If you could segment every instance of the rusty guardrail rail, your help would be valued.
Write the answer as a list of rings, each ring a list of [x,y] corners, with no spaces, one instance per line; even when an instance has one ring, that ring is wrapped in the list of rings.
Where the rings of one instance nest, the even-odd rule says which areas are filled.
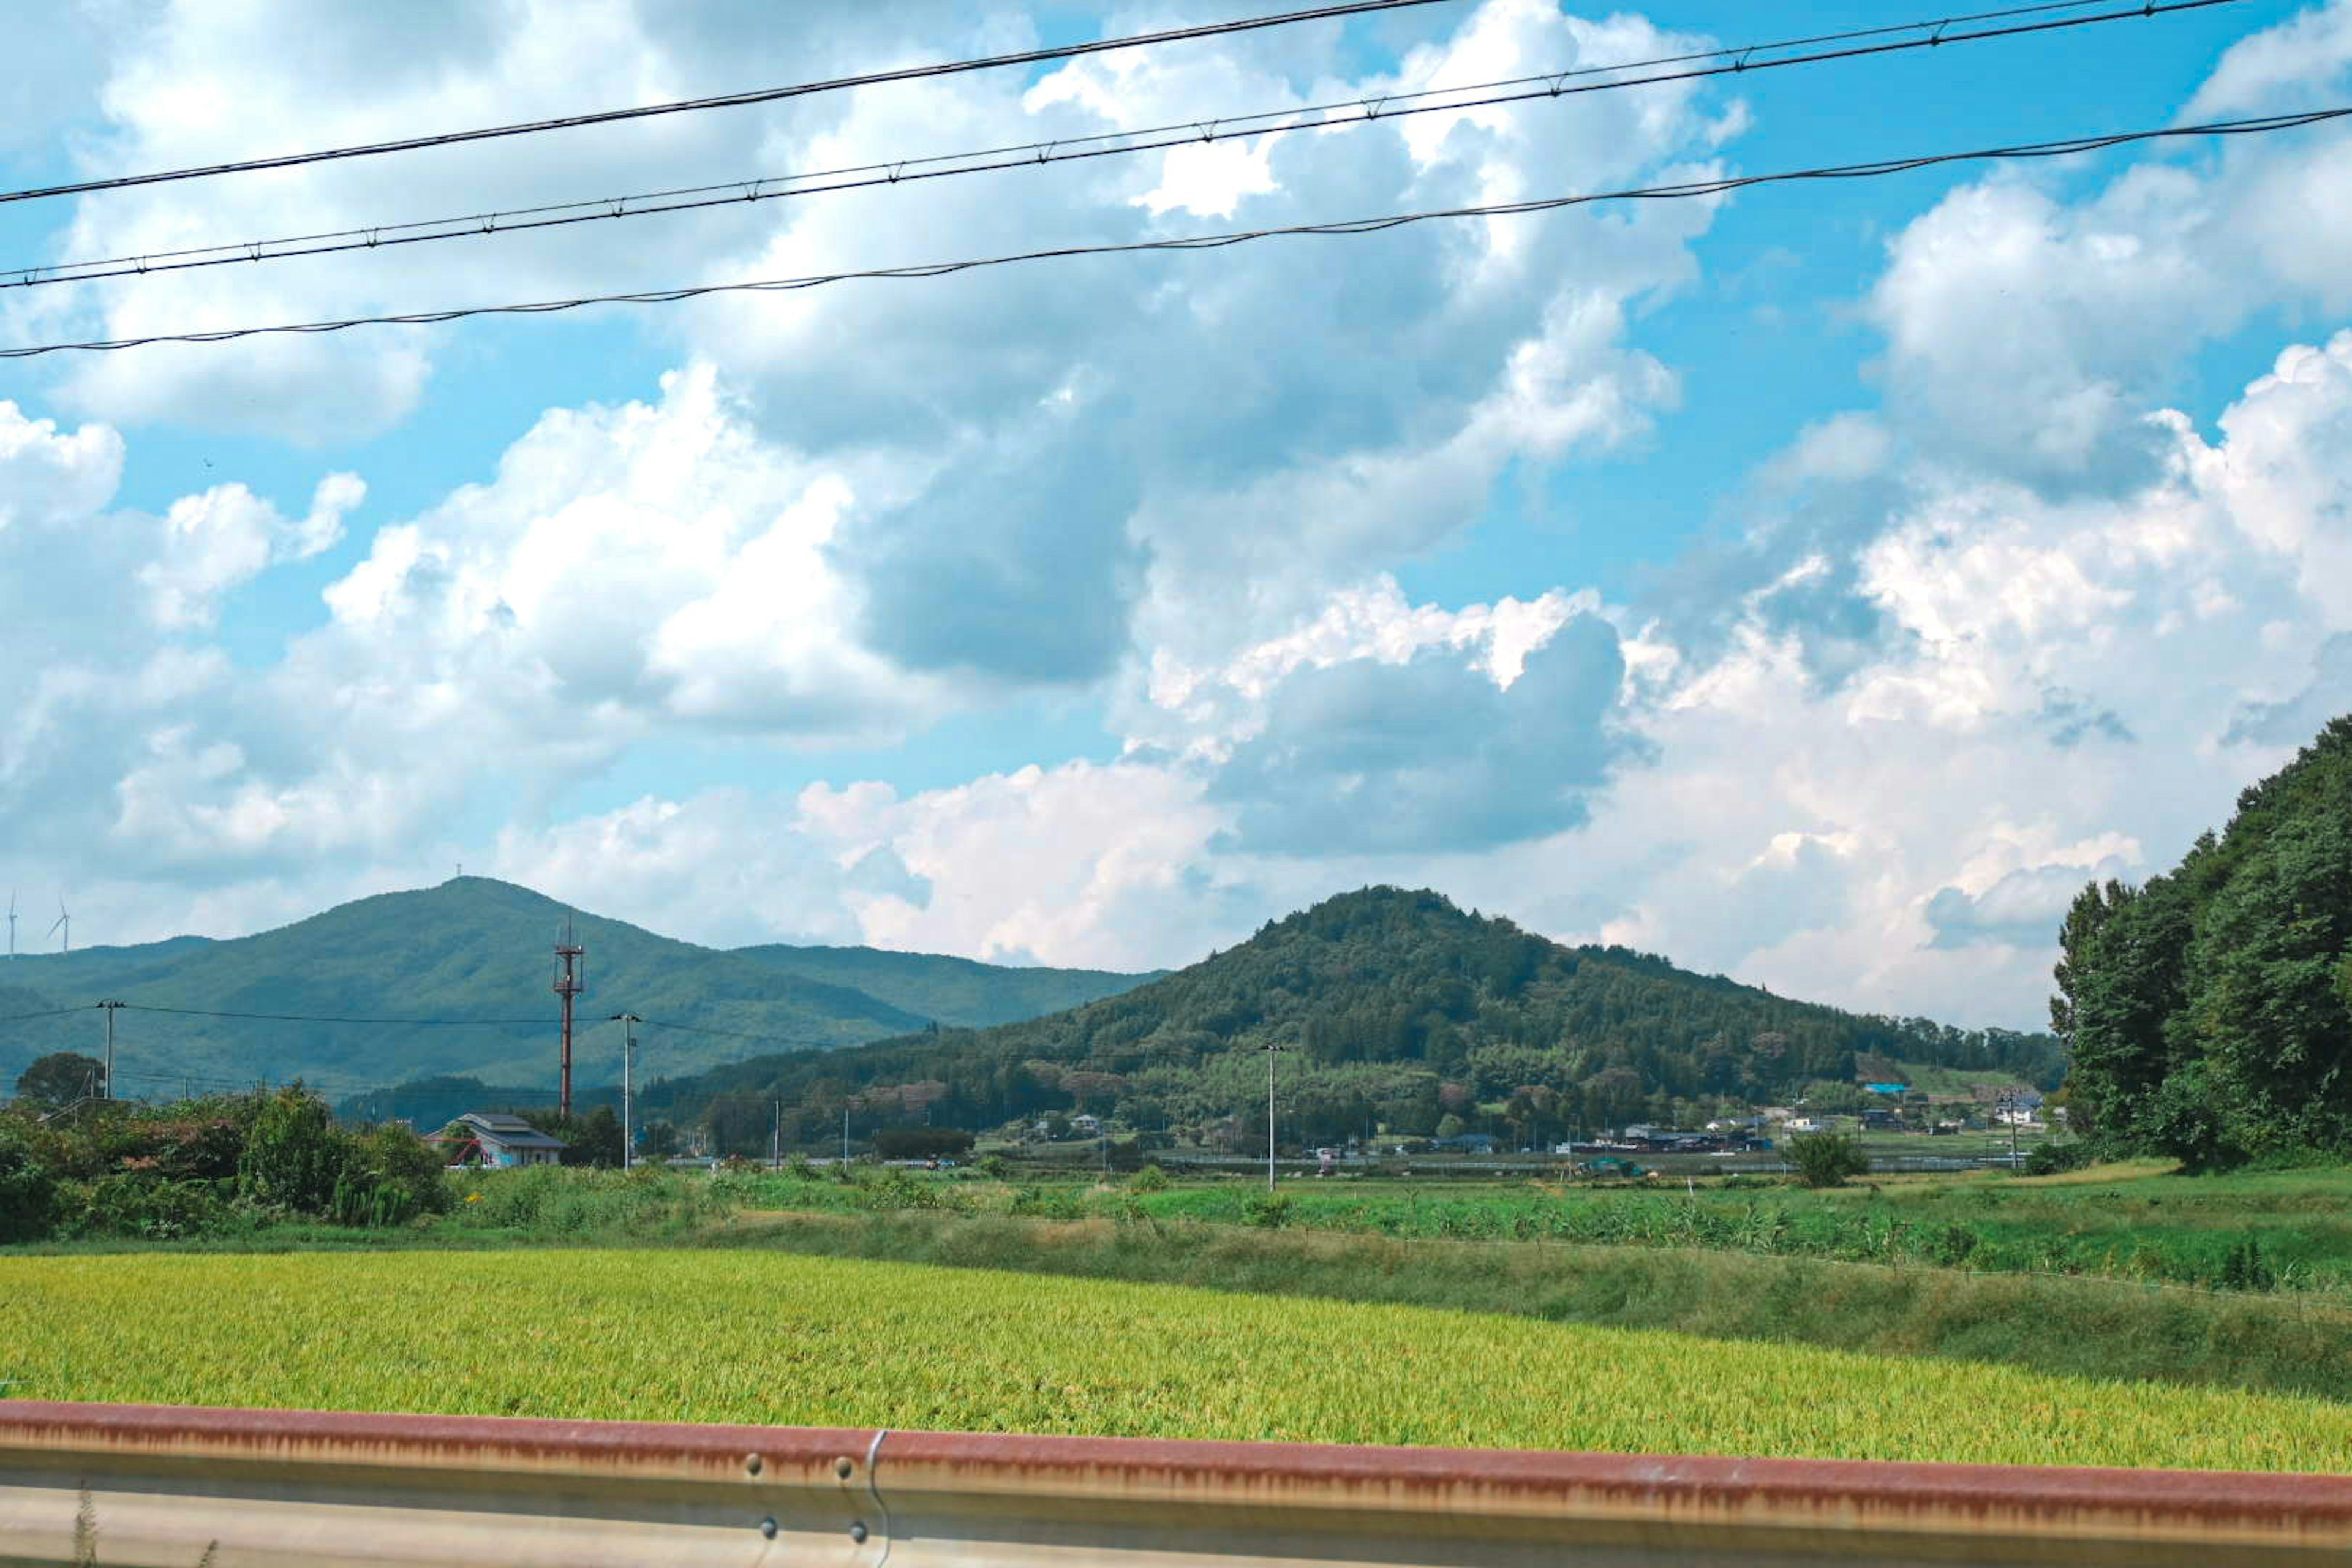
[[[873,1568],[971,1568],[1091,1563],[1576,1564],[1590,1568],[1706,1568],[1724,1563],[2172,1565],[2343,1563],[2352,1552],[2352,1478],[1332,1447],[0,1402],[0,1564],[69,1563],[78,1510],[88,1492],[103,1568],[192,1568],[215,1542],[215,1565],[468,1564],[514,1568],[837,1564]]]

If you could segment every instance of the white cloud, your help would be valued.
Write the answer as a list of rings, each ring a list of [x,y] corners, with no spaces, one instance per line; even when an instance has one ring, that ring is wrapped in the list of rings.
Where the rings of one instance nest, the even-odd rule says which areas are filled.
[[[1979,471],[2062,488],[2109,489],[2142,480],[2168,441],[2144,422],[2201,345],[2273,309],[2339,310],[2352,303],[2352,215],[2335,196],[2352,177],[2352,134],[2340,122],[2140,159],[2082,201],[2063,198],[2063,171],[2001,171],[1954,191],[1889,241],[1889,264],[1868,298],[1867,316],[1887,334],[1885,376],[1890,410],[1923,452],[1959,460]],[[2339,0],[2233,45],[2185,112],[2186,119],[2288,109],[2345,73],[2352,55],[2352,8]]]

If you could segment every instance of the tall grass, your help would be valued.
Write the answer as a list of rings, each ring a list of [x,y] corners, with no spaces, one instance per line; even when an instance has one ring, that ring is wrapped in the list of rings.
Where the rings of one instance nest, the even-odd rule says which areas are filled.
[[[731,1234],[734,1244],[809,1254],[1206,1287],[1234,1292],[1412,1305],[1610,1326],[1664,1328],[1723,1339],[1774,1342],[2028,1367],[2051,1373],[2273,1390],[2352,1402],[2352,1312],[2290,1298],[2159,1290],[2112,1280],[1989,1275],[1685,1249],[1486,1243],[1240,1228],[1139,1216],[1062,1223],[908,1213],[891,1215],[772,1215]]]

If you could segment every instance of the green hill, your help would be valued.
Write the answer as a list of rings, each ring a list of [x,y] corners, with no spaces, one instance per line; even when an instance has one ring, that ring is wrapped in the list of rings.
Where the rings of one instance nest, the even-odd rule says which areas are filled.
[[[1405,1132],[1433,1132],[1447,1116],[1500,1104],[1500,1120],[1531,1141],[1581,1127],[1686,1115],[1715,1097],[1785,1100],[1818,1080],[1850,1084],[1857,1052],[2054,1083],[2061,1061],[2051,1036],[1949,1029],[1922,1019],[1864,1017],[1677,969],[1663,959],[1618,948],[1566,947],[1460,909],[1435,892],[1375,888],[1344,895],[1264,928],[1246,944],[1142,986],[1053,1016],[976,1031],[945,1030],[827,1054],[758,1058],[653,1089],[646,1113],[745,1125],[779,1099],[809,1130],[835,1123],[845,1103],[862,1126],[903,1120],[979,1129],[1054,1110],[1111,1113],[1139,1129],[1263,1117],[1264,1045],[1282,1047],[1286,1125],[1307,1141],[1343,1137],[1379,1121]]]
[[[117,1017],[117,1076],[122,1092],[141,1095],[302,1077],[337,1094],[431,1074],[463,1073],[518,1085],[552,1085],[558,1059],[552,945],[568,913],[585,949],[587,991],[580,1001],[574,1081],[583,1086],[619,1079],[620,1028],[604,1021],[623,1009],[712,1034],[666,1029],[656,1054],[641,1048],[641,1062],[656,1069],[691,1071],[762,1049],[835,1047],[924,1026],[929,1019],[853,988],[807,978],[771,964],[669,939],[616,921],[576,913],[531,890],[483,878],[460,878],[429,889],[362,899],[278,930],[229,942],[184,938],[150,945],[17,958],[2,979],[0,1019],[69,1006],[70,1015],[0,1023],[0,1087],[46,1050],[100,1051],[105,1036],[99,999],[131,1003]],[[434,1021],[403,1026],[206,1016],[218,1013]]]
[[[2279,773],[2243,791],[2222,835],[2202,834],[2174,870],[2136,888],[2115,880],[2084,888],[2063,926],[2053,1023],[2072,1036],[2074,1063],[2066,1086],[2074,1114],[2114,1149],[2164,1153],[2203,1166],[2307,1149],[2352,1153],[2352,715],[2336,719]]]
[[[948,1026],[982,1027],[1025,1020],[1124,992],[1165,975],[1166,970],[1139,974],[1100,971],[999,966],[958,957],[855,947],[767,945],[732,949],[735,956],[756,961],[810,980],[856,989],[917,1016]]]

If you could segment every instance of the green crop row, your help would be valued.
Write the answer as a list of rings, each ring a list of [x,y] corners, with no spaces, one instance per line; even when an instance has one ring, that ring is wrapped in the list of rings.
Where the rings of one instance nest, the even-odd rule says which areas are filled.
[[[1286,1226],[1416,1239],[1521,1241],[1703,1249],[1854,1262],[1911,1264],[2000,1273],[2066,1273],[2237,1290],[2309,1289],[2352,1292],[2352,1226],[2344,1215],[2352,1187],[2340,1171],[2306,1175],[2302,1205],[2277,1207],[2277,1194],[2155,1178],[2063,1189],[1984,1177],[1816,1194],[1788,1188],[1571,1188],[1537,1182],[1478,1186],[1289,1183],[1276,1199],[1245,1181],[1148,1190],[1065,1182],[1011,1186],[892,1171],[855,1184],[767,1175],[730,1177],[721,1184],[753,1209],[944,1209],[1055,1218],[1131,1215],[1265,1227]]]
[[[1233,1295],[1199,1289],[748,1252],[587,1249],[530,1252],[0,1258],[0,1380],[13,1397],[540,1415],[1609,1450],[2329,1471],[2352,1463],[2352,1409],[2319,1400],[2054,1376],[1992,1366],[1956,1379],[1948,1363],[1417,1308]]]

